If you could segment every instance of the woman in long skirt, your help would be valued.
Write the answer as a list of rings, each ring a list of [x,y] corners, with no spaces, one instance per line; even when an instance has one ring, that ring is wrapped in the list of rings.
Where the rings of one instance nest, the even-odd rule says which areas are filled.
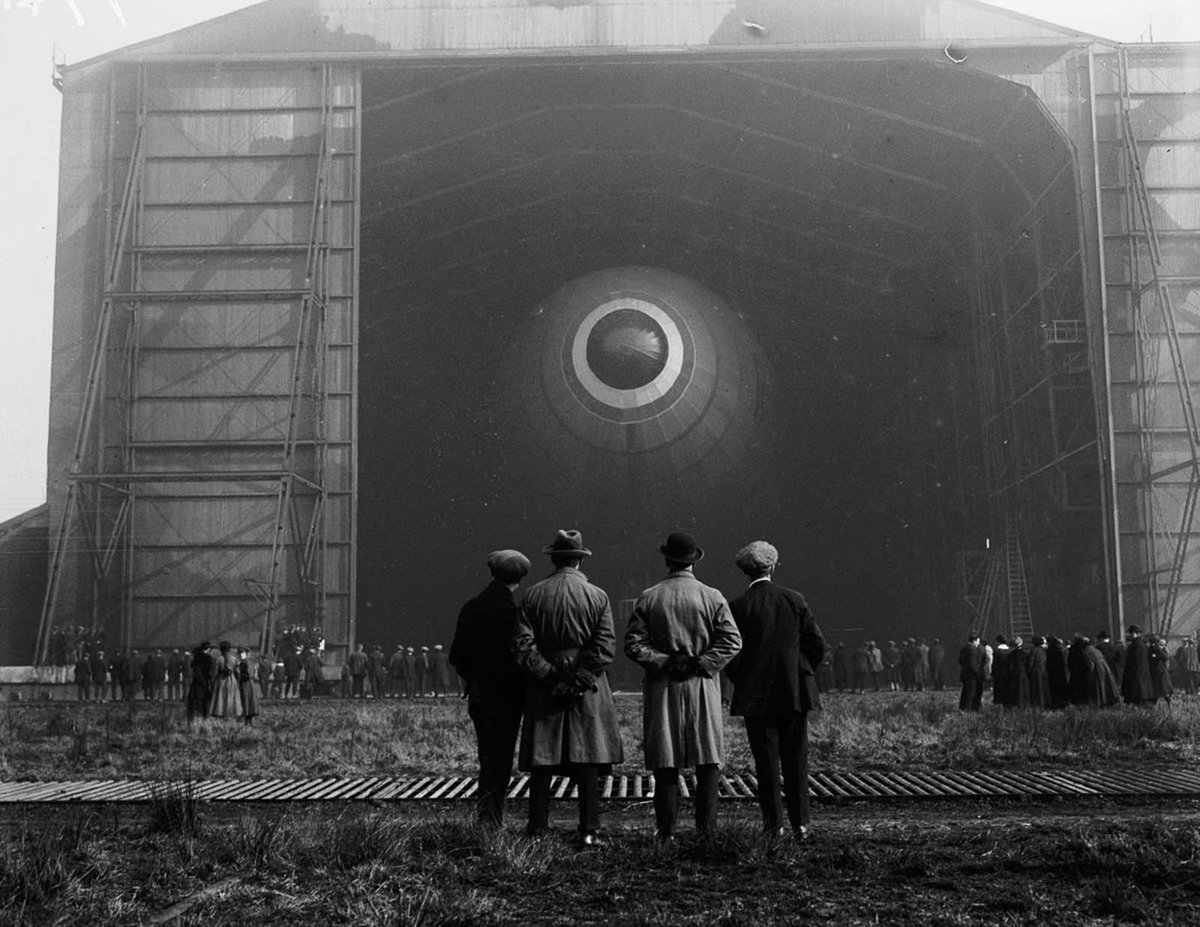
[[[209,712],[211,717],[224,718],[239,718],[242,714],[242,702],[239,690],[237,675],[237,657],[232,651],[232,646],[229,641],[221,641],[219,645],[220,653],[216,659],[216,679],[213,689]]]
[[[239,646],[238,651],[237,675],[239,690],[242,702],[242,718],[245,724],[250,725],[254,717],[259,714],[258,701],[258,694],[256,687],[255,673],[250,666],[248,648]]]

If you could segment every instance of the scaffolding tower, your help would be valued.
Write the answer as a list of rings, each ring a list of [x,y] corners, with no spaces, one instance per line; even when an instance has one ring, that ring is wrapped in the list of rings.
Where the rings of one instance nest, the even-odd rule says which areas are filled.
[[[108,240],[106,269],[65,496],[51,550],[49,577],[38,629],[37,660],[47,661],[52,630],[63,614],[62,585],[74,559],[86,558],[90,592],[74,599],[92,602],[86,623],[107,631],[111,648],[142,644],[152,612],[167,613],[156,636],[174,645],[188,644],[221,628],[271,653],[281,607],[293,623],[320,627],[327,607],[326,487],[331,164],[337,151],[331,142],[336,112],[333,66],[313,68],[313,102],[288,106],[217,113],[177,104],[156,111],[154,101],[164,99],[149,65],[137,64],[131,73],[114,70],[109,91],[114,126],[133,117],[127,152],[121,151],[121,131],[114,132],[109,164],[115,177],[124,169]],[[255,163],[257,142],[281,119],[290,125],[306,118],[316,130],[288,145],[286,173],[275,171],[290,190],[274,195],[254,228],[224,228],[198,211],[177,222],[181,210],[215,205],[209,187],[225,190],[216,210],[235,201],[250,214],[267,183],[243,184],[241,178],[281,163],[277,152]],[[198,136],[208,121],[226,132],[240,121],[246,126],[241,150],[195,153],[174,147],[170,133]],[[198,503],[225,503],[261,513],[215,537],[212,517],[188,513]],[[269,213],[281,201],[292,207],[305,186],[307,215],[285,224]],[[189,588],[160,590],[155,579],[174,570],[197,574]],[[185,614],[207,602],[241,614],[219,616]],[[183,344],[184,318],[201,320],[190,327],[203,335]],[[239,275],[244,262],[261,273]]]

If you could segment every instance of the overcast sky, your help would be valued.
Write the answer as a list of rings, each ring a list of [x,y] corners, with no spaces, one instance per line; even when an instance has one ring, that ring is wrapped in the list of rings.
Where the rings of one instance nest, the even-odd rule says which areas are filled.
[[[0,341],[0,522],[45,501],[47,427],[60,98],[50,83],[53,59],[75,62],[251,5],[241,0],[0,0],[0,132],[7,141],[0,178],[0,214],[5,220],[0,236],[0,273],[8,296],[0,303],[3,325]],[[996,5],[1117,41],[1200,41],[1200,0],[1003,0]]]

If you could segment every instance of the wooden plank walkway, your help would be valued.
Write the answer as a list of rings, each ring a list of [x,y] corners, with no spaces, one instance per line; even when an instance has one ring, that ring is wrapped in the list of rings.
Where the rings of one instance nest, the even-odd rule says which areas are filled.
[[[810,777],[810,795],[815,802],[834,803],[853,801],[962,801],[1099,797],[1200,799],[1200,771],[1173,769],[1108,770],[1096,769],[957,771],[867,770],[837,773],[814,772]],[[183,794],[208,802],[280,803],[295,802],[360,802],[457,801],[474,799],[477,782],[469,776],[386,777],[382,776],[239,780],[228,779],[179,782],[142,780],[0,781],[0,805],[33,805],[63,803],[143,803]],[[654,778],[646,773],[605,777],[600,783],[603,801],[639,801],[654,796]],[[752,774],[727,774],[720,779],[720,798],[728,800],[754,800],[758,786]],[[566,778],[555,777],[551,794],[557,800],[573,799],[577,793]],[[528,798],[529,777],[520,774],[510,782],[509,798]],[[683,794],[688,795],[695,783],[685,775]]]

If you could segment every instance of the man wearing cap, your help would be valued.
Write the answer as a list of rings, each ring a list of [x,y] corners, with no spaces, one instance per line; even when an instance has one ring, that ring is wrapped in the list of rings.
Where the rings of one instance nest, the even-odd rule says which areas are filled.
[[[669,572],[665,579],[641,593],[631,615],[624,641],[625,654],[645,669],[643,685],[643,743],[646,767],[655,771],[654,805],[658,839],[671,840],[678,812],[680,767],[696,767],[696,788],[694,798],[696,829],[700,835],[712,836],[716,828],[718,771],[723,759],[723,721],[719,673],[741,648],[741,638],[722,592],[698,582],[693,567],[705,554],[688,533],[675,531],[660,548]]]
[[[614,658],[615,632],[608,594],[588,581],[579,568],[580,561],[589,554],[577,530],[561,530],[543,552],[549,553],[555,572],[525,592],[511,645],[518,664],[532,677],[525,701],[524,722],[520,738],[519,769],[531,772],[528,834],[535,837],[547,833],[551,779],[555,771],[569,774],[579,790],[579,833],[584,846],[599,845],[599,777],[603,768],[624,760],[614,704],[605,669]]]
[[[809,814],[807,747],[808,712],[821,707],[813,670],[823,661],[826,642],[801,593],[771,582],[779,560],[776,547],[764,541],[754,541],[737,552],[735,562],[750,582],[747,591],[729,603],[733,618],[742,638],[742,648],[726,669],[735,686],[730,713],[744,717],[749,746],[754,758],[764,830],[770,837],[782,834],[782,806],[779,782],[781,768],[788,820],[795,838],[802,840],[808,836]]]
[[[464,604],[460,611],[448,659],[467,684],[468,713],[475,727],[480,767],[478,781],[478,820],[483,826],[496,827],[502,824],[504,804],[526,696],[526,676],[511,657],[510,646],[519,612],[514,595],[522,579],[530,569],[530,561],[520,551],[505,549],[490,553],[486,564],[493,579],[481,593]]]

